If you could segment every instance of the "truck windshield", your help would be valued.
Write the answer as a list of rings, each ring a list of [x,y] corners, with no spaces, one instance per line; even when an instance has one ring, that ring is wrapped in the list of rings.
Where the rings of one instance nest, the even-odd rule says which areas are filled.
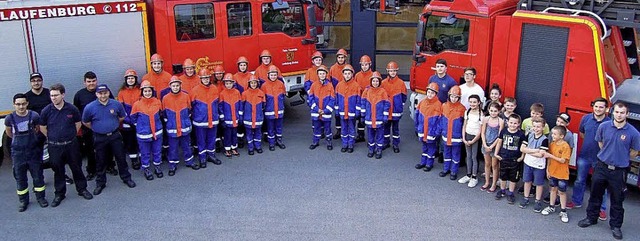
[[[306,36],[306,27],[302,4],[293,1],[288,3],[289,7],[281,10],[274,10],[271,4],[262,4],[262,24],[263,32],[268,33],[272,33],[281,32],[292,37]]]
[[[423,40],[423,44],[421,48],[421,52],[433,52],[438,53],[447,50],[463,51],[466,52],[468,48],[469,26],[469,21],[466,19],[448,19],[444,17],[432,15],[428,17],[425,29],[425,35]]]

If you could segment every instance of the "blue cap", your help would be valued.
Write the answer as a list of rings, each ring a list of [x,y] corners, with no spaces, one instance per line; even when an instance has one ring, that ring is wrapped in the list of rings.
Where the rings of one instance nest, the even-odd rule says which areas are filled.
[[[106,84],[99,84],[96,89],[96,92],[109,91],[110,91],[110,90]]]

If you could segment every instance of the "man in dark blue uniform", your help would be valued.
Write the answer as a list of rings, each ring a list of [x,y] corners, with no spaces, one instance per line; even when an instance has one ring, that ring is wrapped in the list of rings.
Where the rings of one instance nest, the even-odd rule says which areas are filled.
[[[76,191],[79,195],[88,200],[94,198],[87,190],[87,182],[81,167],[80,151],[76,135],[81,125],[81,117],[77,108],[64,100],[65,92],[64,86],[60,84],[56,84],[51,87],[50,96],[52,103],[47,106],[42,110],[41,117],[41,132],[47,136],[49,158],[54,174],[55,197],[50,206],[57,207],[66,196],[65,176],[65,164],[68,164],[75,180]]]
[[[595,138],[601,149],[597,155],[598,160],[593,173],[591,192],[587,209],[587,217],[579,222],[578,226],[583,227],[587,227],[597,223],[600,208],[605,190],[608,190],[610,195],[610,221],[609,223],[614,239],[623,239],[621,228],[624,217],[624,210],[623,206],[626,175],[630,163],[630,159],[635,159],[640,149],[640,133],[631,125],[627,122],[628,108],[623,102],[617,102],[613,108],[613,120],[604,122],[598,127]]]
[[[81,135],[79,138],[82,154],[87,157],[87,164],[86,168],[87,174],[87,180],[92,181],[96,175],[96,154],[94,150],[94,142],[93,133],[90,128],[83,126],[81,128]],[[97,75],[91,71],[85,73],[83,82],[86,87],[76,92],[73,103],[79,110],[81,114],[82,114],[86,106],[90,103],[96,100]],[[118,174],[114,167],[115,165],[111,158],[110,158],[107,164],[106,171],[110,174],[116,176]],[[110,94],[110,98],[114,97]]]
[[[45,187],[43,173],[41,166],[41,162],[42,152],[37,149],[37,136],[39,116],[36,112],[27,109],[28,103],[25,95],[20,93],[13,96],[13,103],[15,110],[5,118],[6,133],[8,137],[12,138],[11,147],[11,155],[13,163],[13,171],[17,186],[17,193],[19,197],[19,204],[18,211],[23,212],[27,209],[29,202],[29,193],[27,171],[31,174],[33,185],[33,189],[39,204],[42,208],[49,206],[48,202],[45,198]]]
[[[135,188],[136,184],[131,178],[125,158],[124,146],[121,134],[118,129],[126,114],[125,110],[121,103],[110,98],[110,91],[106,84],[97,85],[96,92],[97,99],[86,106],[82,115],[82,121],[84,125],[93,131],[95,152],[96,152],[96,170],[97,174],[96,181],[96,187],[93,194],[98,196],[106,186],[106,177],[105,170],[107,162],[110,157],[109,152],[111,152],[115,157],[120,177],[125,184],[131,188]]]

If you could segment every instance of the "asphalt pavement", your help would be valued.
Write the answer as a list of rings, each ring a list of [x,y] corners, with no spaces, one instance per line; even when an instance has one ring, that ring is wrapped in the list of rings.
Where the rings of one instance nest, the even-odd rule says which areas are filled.
[[[223,162],[219,167],[209,163],[208,168],[196,171],[186,168],[182,162],[175,176],[165,178],[146,181],[140,171],[132,171],[137,187],[131,190],[115,176],[108,176],[107,186],[101,195],[87,201],[76,195],[73,185],[67,185],[67,197],[59,207],[40,208],[31,192],[31,203],[27,212],[17,213],[18,202],[10,162],[6,161],[0,169],[0,236],[1,240],[612,240],[608,221],[585,229],[577,227],[577,222],[585,216],[585,207],[568,211],[570,223],[562,223],[556,213],[548,216],[533,212],[532,205],[526,209],[507,204],[505,199],[496,202],[493,195],[479,190],[484,180],[474,189],[437,175],[443,164],[438,164],[429,174],[414,168],[421,155],[421,146],[414,134],[412,121],[407,112],[401,121],[401,152],[397,154],[387,149],[380,160],[366,158],[366,143],[357,143],[354,154],[341,153],[339,141],[334,141],[335,150],[327,151],[323,142],[316,150],[308,150],[312,135],[308,108],[303,105],[286,108],[284,132],[285,150],[269,151],[265,142],[265,153],[251,156],[243,148],[239,157],[228,158],[218,155]],[[622,229],[626,240],[640,240],[640,196],[635,188],[628,196],[624,204],[626,215]],[[53,172],[45,169],[48,202],[53,200]],[[95,182],[89,182],[89,192],[95,187]]]

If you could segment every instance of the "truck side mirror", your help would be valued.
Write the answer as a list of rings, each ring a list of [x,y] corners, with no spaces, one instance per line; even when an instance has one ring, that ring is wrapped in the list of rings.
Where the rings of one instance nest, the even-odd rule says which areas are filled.
[[[413,56],[414,61],[418,64],[421,63],[426,62],[426,57],[420,54],[420,45],[416,44],[415,44]]]
[[[310,27],[311,26],[316,26],[316,22],[315,9],[314,5],[309,5],[306,7],[306,11],[307,21]]]
[[[317,35],[317,29],[314,25],[314,27],[310,27],[309,33],[310,33],[311,38],[306,38],[302,40],[302,44],[305,45],[309,44],[313,44],[317,43],[318,40]]]
[[[423,42],[425,31],[425,21],[419,20],[417,27],[416,36],[416,43],[419,43]]]

